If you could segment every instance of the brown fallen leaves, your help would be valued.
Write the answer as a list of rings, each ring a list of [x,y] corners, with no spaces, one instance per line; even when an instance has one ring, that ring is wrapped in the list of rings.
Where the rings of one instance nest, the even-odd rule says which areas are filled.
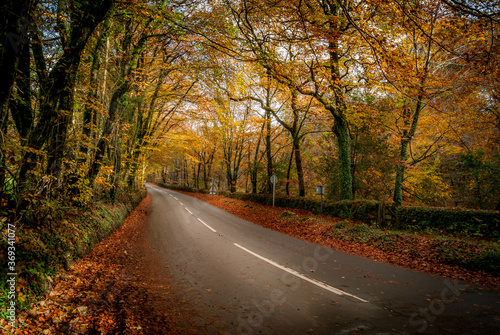
[[[347,241],[329,236],[325,233],[330,226],[344,219],[323,215],[319,216],[321,221],[316,219],[317,215],[305,210],[274,207],[251,202],[228,198],[218,195],[211,195],[195,193],[181,192],[205,201],[234,215],[265,227],[311,242],[337,250],[406,268],[455,279],[462,280],[472,285],[477,284],[484,285],[494,289],[500,289],[500,278],[484,271],[475,271],[466,269],[459,266],[442,263],[428,246],[436,241],[425,236],[412,236],[411,240],[404,240],[398,241],[390,248],[381,249],[369,244],[352,241]],[[287,218],[285,211],[290,211],[301,220]]]
[[[199,326],[195,327],[196,312],[188,303],[183,302],[181,289],[169,286],[169,275],[153,256],[146,237],[151,200],[149,194],[129,216],[121,227],[108,238],[95,246],[91,252],[67,271],[59,275],[54,282],[54,289],[47,295],[46,299],[33,305],[31,310],[20,312],[17,317],[20,326],[12,333],[19,334],[197,334],[204,331]]]

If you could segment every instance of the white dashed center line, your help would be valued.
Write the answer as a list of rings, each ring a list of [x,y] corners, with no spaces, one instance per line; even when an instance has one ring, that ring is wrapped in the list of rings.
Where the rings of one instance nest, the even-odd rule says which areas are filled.
[[[210,226],[204,222],[199,218],[197,218],[198,220],[199,221],[213,232],[215,232],[217,231]]]
[[[267,262],[276,267],[295,276],[300,278],[313,284],[319,287],[338,295],[344,295],[352,297],[360,301],[364,302],[368,302],[368,301],[346,292],[314,279],[309,278],[294,270],[281,265],[258,254],[250,250],[243,247],[236,243],[234,245],[252,255]]]

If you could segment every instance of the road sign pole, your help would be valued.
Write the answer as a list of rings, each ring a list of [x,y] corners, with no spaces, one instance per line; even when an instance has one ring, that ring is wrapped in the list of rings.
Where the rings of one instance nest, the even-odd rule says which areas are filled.
[[[272,175],[270,178],[270,180],[273,185],[273,208],[275,205],[275,186],[277,182],[278,179],[276,175]]]
[[[273,208],[275,205],[275,183],[273,183]]]
[[[320,214],[322,214],[323,200],[323,194],[321,194],[320,210]]]
[[[323,201],[324,189],[324,185],[317,185],[316,188],[316,193],[318,196],[319,194],[321,198],[320,203],[320,214],[322,214]]]

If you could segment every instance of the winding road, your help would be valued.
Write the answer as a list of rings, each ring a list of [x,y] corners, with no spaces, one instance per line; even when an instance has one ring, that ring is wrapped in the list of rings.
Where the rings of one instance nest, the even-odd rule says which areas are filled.
[[[404,269],[336,251],[297,239],[253,224],[187,195],[147,184],[147,188],[152,197],[152,209],[148,239],[156,255],[172,274],[176,284],[186,288],[186,299],[195,304],[204,316],[200,322],[207,322],[211,318],[225,321],[226,334],[500,334],[500,293],[480,287],[473,288],[439,277]]]

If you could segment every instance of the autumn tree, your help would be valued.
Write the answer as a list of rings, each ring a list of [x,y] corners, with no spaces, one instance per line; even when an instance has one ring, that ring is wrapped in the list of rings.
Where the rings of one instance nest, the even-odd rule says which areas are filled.
[[[313,98],[333,115],[335,121],[332,128],[337,138],[340,171],[342,176],[341,191],[341,199],[352,199],[352,178],[350,162],[350,147],[349,124],[346,114],[348,107],[346,95],[350,89],[349,76],[353,75],[349,62],[354,62],[345,40],[353,38],[355,31],[344,14],[356,5],[334,1],[303,1],[266,3],[259,1],[241,1],[235,4],[226,2],[238,31],[234,39],[242,42],[238,52],[246,55],[268,71],[274,79],[300,94]],[[287,59],[287,50],[294,52],[294,63]]]

